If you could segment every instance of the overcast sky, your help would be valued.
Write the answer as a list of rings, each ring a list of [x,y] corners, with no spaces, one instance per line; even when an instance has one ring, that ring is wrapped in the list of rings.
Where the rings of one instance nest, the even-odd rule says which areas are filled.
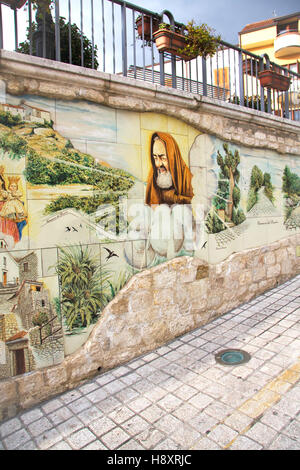
[[[213,28],[221,35],[223,40],[227,41],[233,44],[238,44],[238,34],[243,28],[247,24],[274,17],[274,15],[281,16],[300,11],[300,0],[194,0],[150,0],[137,0],[137,4],[151,10],[159,13],[164,9],[170,10],[173,15],[175,20],[184,23],[194,19],[196,23],[206,23]]]
[[[130,2],[158,13],[167,10],[171,11],[176,21],[186,23],[192,19],[197,23],[206,23],[216,31],[226,41],[233,44],[238,44],[239,39],[238,34],[243,28],[247,24],[278,16],[282,16],[300,11],[300,0],[294,0],[150,0],[134,0]],[[3,6],[2,10],[4,30],[4,49],[14,50],[14,38],[13,13],[11,9]],[[90,39],[91,9],[91,0],[82,0],[83,8],[83,31]],[[101,0],[93,0],[95,25],[95,38],[96,44],[102,32],[101,13]],[[28,14],[25,7],[18,12],[19,24],[19,40],[21,41],[25,39]],[[72,0],[72,21],[80,27],[80,0]],[[107,29],[111,18],[111,2],[105,0],[105,15]],[[60,14],[68,19],[67,0],[60,0]],[[120,8],[116,7],[115,12],[116,16]]]

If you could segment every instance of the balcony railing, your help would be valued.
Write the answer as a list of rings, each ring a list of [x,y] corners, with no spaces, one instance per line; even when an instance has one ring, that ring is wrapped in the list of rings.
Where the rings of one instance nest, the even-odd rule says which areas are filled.
[[[300,120],[300,75],[294,72],[269,61],[267,56],[261,57],[222,41],[218,51],[214,56],[206,59],[199,57],[186,62],[178,56],[165,52],[158,52],[152,35],[160,22],[168,22],[179,28],[184,26],[175,20],[169,11],[155,12],[121,0],[62,0],[52,0],[50,12],[43,14],[41,7],[35,10],[32,1],[28,0],[24,6],[18,8],[23,2],[0,0],[0,48],[29,54],[91,68],[113,74],[120,74],[138,80],[142,80],[191,92],[263,112],[270,113],[287,119]],[[290,85],[286,91],[276,83],[265,85],[261,82],[261,73],[268,69],[289,79]],[[140,16],[140,24],[138,30],[137,21]],[[14,7],[9,9],[8,2]]]

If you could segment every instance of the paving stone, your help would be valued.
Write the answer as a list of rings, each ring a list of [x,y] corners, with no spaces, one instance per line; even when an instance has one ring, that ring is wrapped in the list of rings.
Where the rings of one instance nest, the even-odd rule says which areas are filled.
[[[96,405],[93,405],[76,415],[85,425],[87,425],[94,420],[95,420],[101,417],[103,414],[97,407]]]
[[[64,441],[60,441],[50,448],[48,450],[66,450],[72,450],[71,446],[66,442]]]
[[[245,436],[241,435],[235,439],[233,443],[229,448],[231,450],[261,450],[262,446],[261,445]]]
[[[42,433],[42,434],[37,437],[36,436],[36,441],[37,445],[41,450],[45,450],[51,447],[61,440],[61,436],[56,429],[52,429]]]
[[[141,432],[137,437],[136,435],[136,439],[145,449],[150,450],[154,448],[158,443],[166,439],[166,438],[165,434],[158,430],[153,427],[148,427],[145,431]]]
[[[107,448],[101,441],[97,439],[81,449],[82,450],[107,450]]]
[[[96,437],[89,429],[85,428],[82,429],[70,435],[67,440],[72,447],[72,448],[76,449],[80,449],[96,439]]]
[[[55,426],[56,426],[64,421],[65,421],[73,416],[72,412],[65,406],[64,406],[49,414],[48,417]]]
[[[281,434],[269,445],[268,449],[271,450],[300,450],[300,442],[298,442],[283,434]]]
[[[105,416],[101,418],[96,420],[89,424],[89,427],[94,434],[98,437],[99,437],[116,427],[116,424],[109,418]]]
[[[180,445],[172,440],[172,439],[169,438],[161,442],[154,447],[154,450],[171,450],[169,451],[176,450],[182,450],[185,448],[181,445]]]
[[[149,428],[149,423],[141,417],[137,415],[135,415],[135,416],[123,423],[122,424],[122,428],[129,434],[133,436],[144,431],[148,426]]]
[[[111,450],[116,449],[130,439],[130,435],[120,428],[116,428],[101,437],[101,440],[107,448]]]
[[[22,427],[22,424],[18,418],[13,418],[1,424],[0,425],[0,436],[3,438],[12,433],[18,430]]]
[[[69,436],[69,435],[83,427],[83,425],[81,421],[76,417],[73,417],[58,425],[57,428],[58,431],[61,435],[63,437]]]
[[[208,435],[210,439],[214,440],[217,444],[222,446],[223,447],[224,447],[232,441],[238,434],[238,433],[229,427],[223,424],[219,424],[221,425],[216,426]]]
[[[36,408],[32,410],[21,415],[20,418],[24,425],[27,425],[37,420],[42,417],[43,417],[43,413],[42,412],[39,408]]]
[[[8,450],[12,450],[16,449],[31,439],[31,437],[25,429],[21,429],[11,434],[3,440],[5,446]]]
[[[148,422],[153,423],[166,414],[166,411],[157,406],[158,405],[153,404],[141,412],[140,415],[148,421]]]
[[[277,434],[277,432],[272,428],[266,425],[259,422],[253,425],[245,434],[245,436],[255,441],[261,445],[265,448],[270,444],[272,440],[274,440]]]
[[[203,438],[199,440],[193,445],[192,450],[220,450],[221,448],[217,443],[205,437],[203,437]]]
[[[77,414],[91,406],[91,403],[87,398],[83,397],[79,398],[79,399],[72,402],[68,405],[68,407],[73,413],[77,415]]]
[[[28,429],[30,432],[34,437],[38,436],[53,427],[53,424],[45,417],[42,418],[28,425]]]
[[[48,402],[42,406],[42,410],[43,410],[45,414],[47,414],[51,413],[55,411],[63,406],[63,404],[60,400],[56,399],[55,399]]]

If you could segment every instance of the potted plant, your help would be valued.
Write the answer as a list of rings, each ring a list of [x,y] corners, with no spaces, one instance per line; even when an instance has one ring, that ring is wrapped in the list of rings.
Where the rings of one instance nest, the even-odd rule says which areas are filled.
[[[272,88],[281,91],[286,91],[289,89],[290,83],[290,77],[283,75],[280,73],[272,69],[265,69],[267,70],[260,71],[258,74],[260,82],[262,87]]]
[[[144,40],[149,41],[151,38],[151,18],[152,20],[152,34],[159,29],[159,19],[155,17],[144,14],[142,17],[142,15],[138,15],[136,19],[136,27],[138,34],[139,38],[143,39],[143,19],[144,21]]]
[[[216,36],[211,28],[204,24],[198,26],[194,25],[194,21],[190,21],[185,27],[183,24],[181,29],[167,25],[164,23],[160,24],[158,31],[153,34],[158,50],[162,52],[166,51],[178,56],[187,61],[199,56],[205,57],[214,55],[218,48],[220,40],[220,36]]]

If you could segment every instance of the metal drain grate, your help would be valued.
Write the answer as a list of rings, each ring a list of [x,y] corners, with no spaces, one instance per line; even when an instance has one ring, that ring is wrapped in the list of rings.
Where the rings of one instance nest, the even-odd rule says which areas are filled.
[[[251,357],[250,354],[244,351],[237,349],[228,349],[218,352],[215,356],[215,358],[218,363],[224,365],[231,365],[229,366],[239,365],[245,363],[249,361]]]

